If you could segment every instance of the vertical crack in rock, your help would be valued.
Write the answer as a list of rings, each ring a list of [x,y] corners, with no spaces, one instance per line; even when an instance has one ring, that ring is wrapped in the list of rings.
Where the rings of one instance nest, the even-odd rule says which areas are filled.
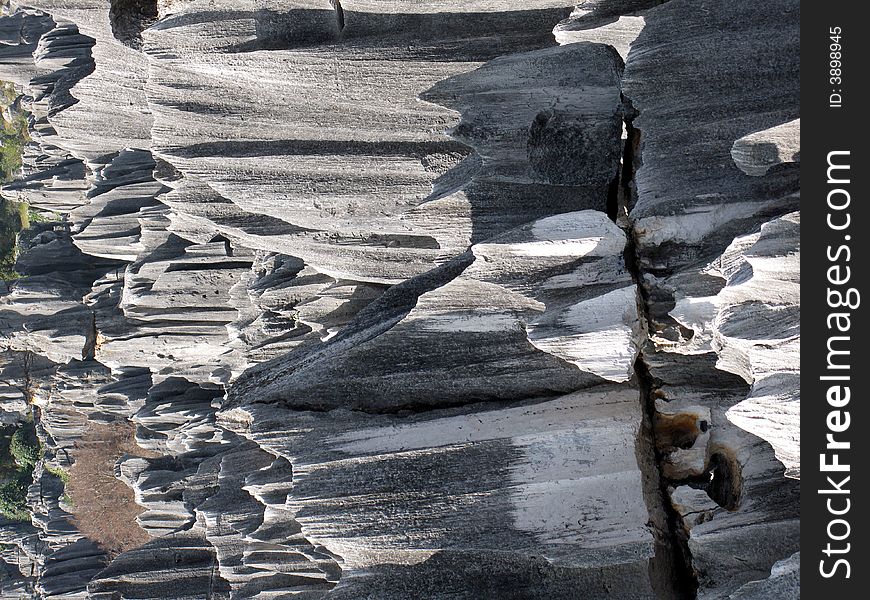
[[[651,395],[647,400],[655,429],[660,475],[667,483],[667,505],[680,514],[700,598],[729,598],[744,584],[770,579],[773,565],[792,556],[798,548],[798,487],[774,452],[788,460],[795,456],[799,400],[789,381],[797,381],[798,323],[793,317],[798,291],[798,269],[787,259],[798,255],[797,237],[799,185],[794,126],[783,127],[799,117],[798,2],[777,0],[775,14],[769,6],[701,0],[697,3],[671,2],[646,11],[642,30],[631,45],[622,90],[640,112],[633,124],[642,130],[643,167],[635,172],[637,192],[629,213],[650,336],[642,357],[650,373]],[[770,155],[755,156],[750,150],[777,139],[786,160],[767,169]],[[754,56],[773,46],[777,49],[761,69],[748,66]],[[687,80],[699,72],[722,86],[696,86]],[[699,49],[691,61],[684,60],[687,45]],[[753,419],[735,419],[740,409]],[[774,597],[795,597],[784,589]]]
[[[624,206],[622,195],[622,175],[623,167],[621,162],[617,167],[613,178],[608,189],[608,196],[606,206],[606,212],[608,216],[614,223],[618,223],[621,210]]]
[[[92,319],[85,336],[85,343],[82,349],[82,360],[93,360],[95,357],[95,353],[98,343],[98,338],[99,334],[97,324],[96,312],[92,312]]]
[[[636,187],[633,174],[640,168],[641,158],[640,148],[641,142],[641,131],[634,126],[634,120],[637,116],[637,112],[623,94],[623,109],[625,113],[624,124],[626,133],[621,164],[620,184],[617,190],[618,196],[618,211],[620,218],[626,219],[634,206],[636,199]],[[629,243],[633,244],[633,232],[628,232],[630,239]],[[632,263],[638,263],[635,256]]]
[[[628,217],[636,197],[634,174],[640,166],[641,132],[632,125],[637,113],[629,99],[622,95],[626,136],[620,170],[613,194],[615,207],[612,217],[625,231],[627,240],[624,254],[626,267],[636,283],[638,310],[646,341],[636,359],[634,367],[643,415],[637,442],[638,463],[644,475],[644,492],[650,515],[650,523],[655,539],[656,552],[650,563],[650,578],[658,597],[676,600],[689,600],[696,598],[698,586],[688,543],[688,534],[680,515],[671,503],[667,480],[662,469],[663,455],[659,448],[662,441],[657,430],[657,413],[655,405],[655,383],[644,358],[649,343],[649,306],[638,261],[634,232]],[[674,440],[668,440],[668,444],[675,444]]]
[[[696,598],[698,586],[697,577],[692,566],[692,559],[688,541],[688,534],[681,516],[671,503],[668,482],[662,471],[662,454],[657,449],[656,416],[653,379],[641,353],[638,357],[635,366],[641,402],[644,410],[643,422],[639,444],[639,464],[655,472],[644,474],[648,480],[645,491],[650,509],[651,522],[656,540],[656,553],[650,564],[650,577],[660,597],[678,600],[690,600]],[[639,291],[639,303],[644,306],[643,294]]]
[[[343,30],[345,26],[345,18],[344,11],[341,4],[340,0],[330,0],[335,12],[337,23],[338,23],[339,31]]]

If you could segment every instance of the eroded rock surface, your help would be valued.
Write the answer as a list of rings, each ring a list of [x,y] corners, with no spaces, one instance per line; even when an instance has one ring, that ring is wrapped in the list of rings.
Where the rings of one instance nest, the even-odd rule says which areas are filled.
[[[798,598],[799,244],[798,3],[597,0],[576,6],[567,2],[320,0],[33,0],[0,16],[0,78],[15,83],[31,116],[22,172],[1,192],[7,200],[26,201],[46,218],[23,235],[16,280],[0,298],[3,423],[34,419],[44,454],[27,493],[31,522],[1,521],[3,591],[43,598],[577,598]],[[113,551],[91,531],[63,482],[86,458],[81,441],[108,426],[133,430],[136,450],[118,455],[108,476],[138,505],[132,531],[150,541]]]

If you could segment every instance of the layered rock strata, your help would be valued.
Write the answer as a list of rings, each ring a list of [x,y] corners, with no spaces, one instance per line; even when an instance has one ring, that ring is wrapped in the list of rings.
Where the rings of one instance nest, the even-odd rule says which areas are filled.
[[[35,0],[0,17],[0,75],[19,87],[33,117],[21,176],[3,188],[4,198],[25,201],[48,217],[24,237],[19,273],[0,304],[4,357],[3,420],[12,423],[34,413],[45,455],[28,494],[32,523],[2,522],[4,592],[69,598],[575,598],[736,598],[797,597],[799,268],[797,2],[781,0],[772,11],[748,2],[600,0],[576,6],[555,0],[518,4],[495,0],[426,4],[375,0],[182,0],[134,3],[122,0]],[[72,470],[88,432],[103,425],[133,426],[138,450],[118,457],[113,472],[142,509],[135,523],[151,541],[113,556],[84,534],[56,469]]]

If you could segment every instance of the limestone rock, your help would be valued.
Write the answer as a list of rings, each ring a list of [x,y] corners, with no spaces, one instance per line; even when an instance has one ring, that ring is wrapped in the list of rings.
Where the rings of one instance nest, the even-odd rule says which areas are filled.
[[[13,425],[34,416],[43,452],[27,494],[31,522],[0,521],[3,590],[40,598],[452,598],[641,599],[796,597],[798,524],[799,187],[798,3],[630,0],[568,2],[321,0],[30,0],[25,7],[14,1],[0,19],[0,79],[13,82],[31,116],[20,178],[1,187],[5,200],[25,200],[47,218],[22,234],[17,280],[0,287],[0,420]],[[104,473],[142,508],[132,523],[149,542],[112,557],[82,531],[57,469],[73,470],[89,430],[104,425],[135,430],[135,445]]]

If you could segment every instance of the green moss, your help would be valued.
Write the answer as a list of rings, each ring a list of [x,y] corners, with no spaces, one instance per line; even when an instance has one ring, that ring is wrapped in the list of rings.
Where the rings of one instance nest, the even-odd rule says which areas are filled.
[[[31,224],[30,219],[30,209],[28,204],[24,202],[19,202],[21,203],[17,203],[18,216],[21,226],[21,230],[29,228]]]
[[[45,464],[45,470],[55,476],[62,480],[65,484],[68,483],[70,477],[68,472],[62,468],[51,465]]]
[[[0,280],[7,282],[11,282],[15,280],[19,279],[23,276],[12,268],[5,264],[0,264]]]
[[[48,211],[38,211],[22,202],[23,206],[27,206],[27,216],[29,224],[40,223],[46,223],[59,221],[60,219],[55,213]]]

